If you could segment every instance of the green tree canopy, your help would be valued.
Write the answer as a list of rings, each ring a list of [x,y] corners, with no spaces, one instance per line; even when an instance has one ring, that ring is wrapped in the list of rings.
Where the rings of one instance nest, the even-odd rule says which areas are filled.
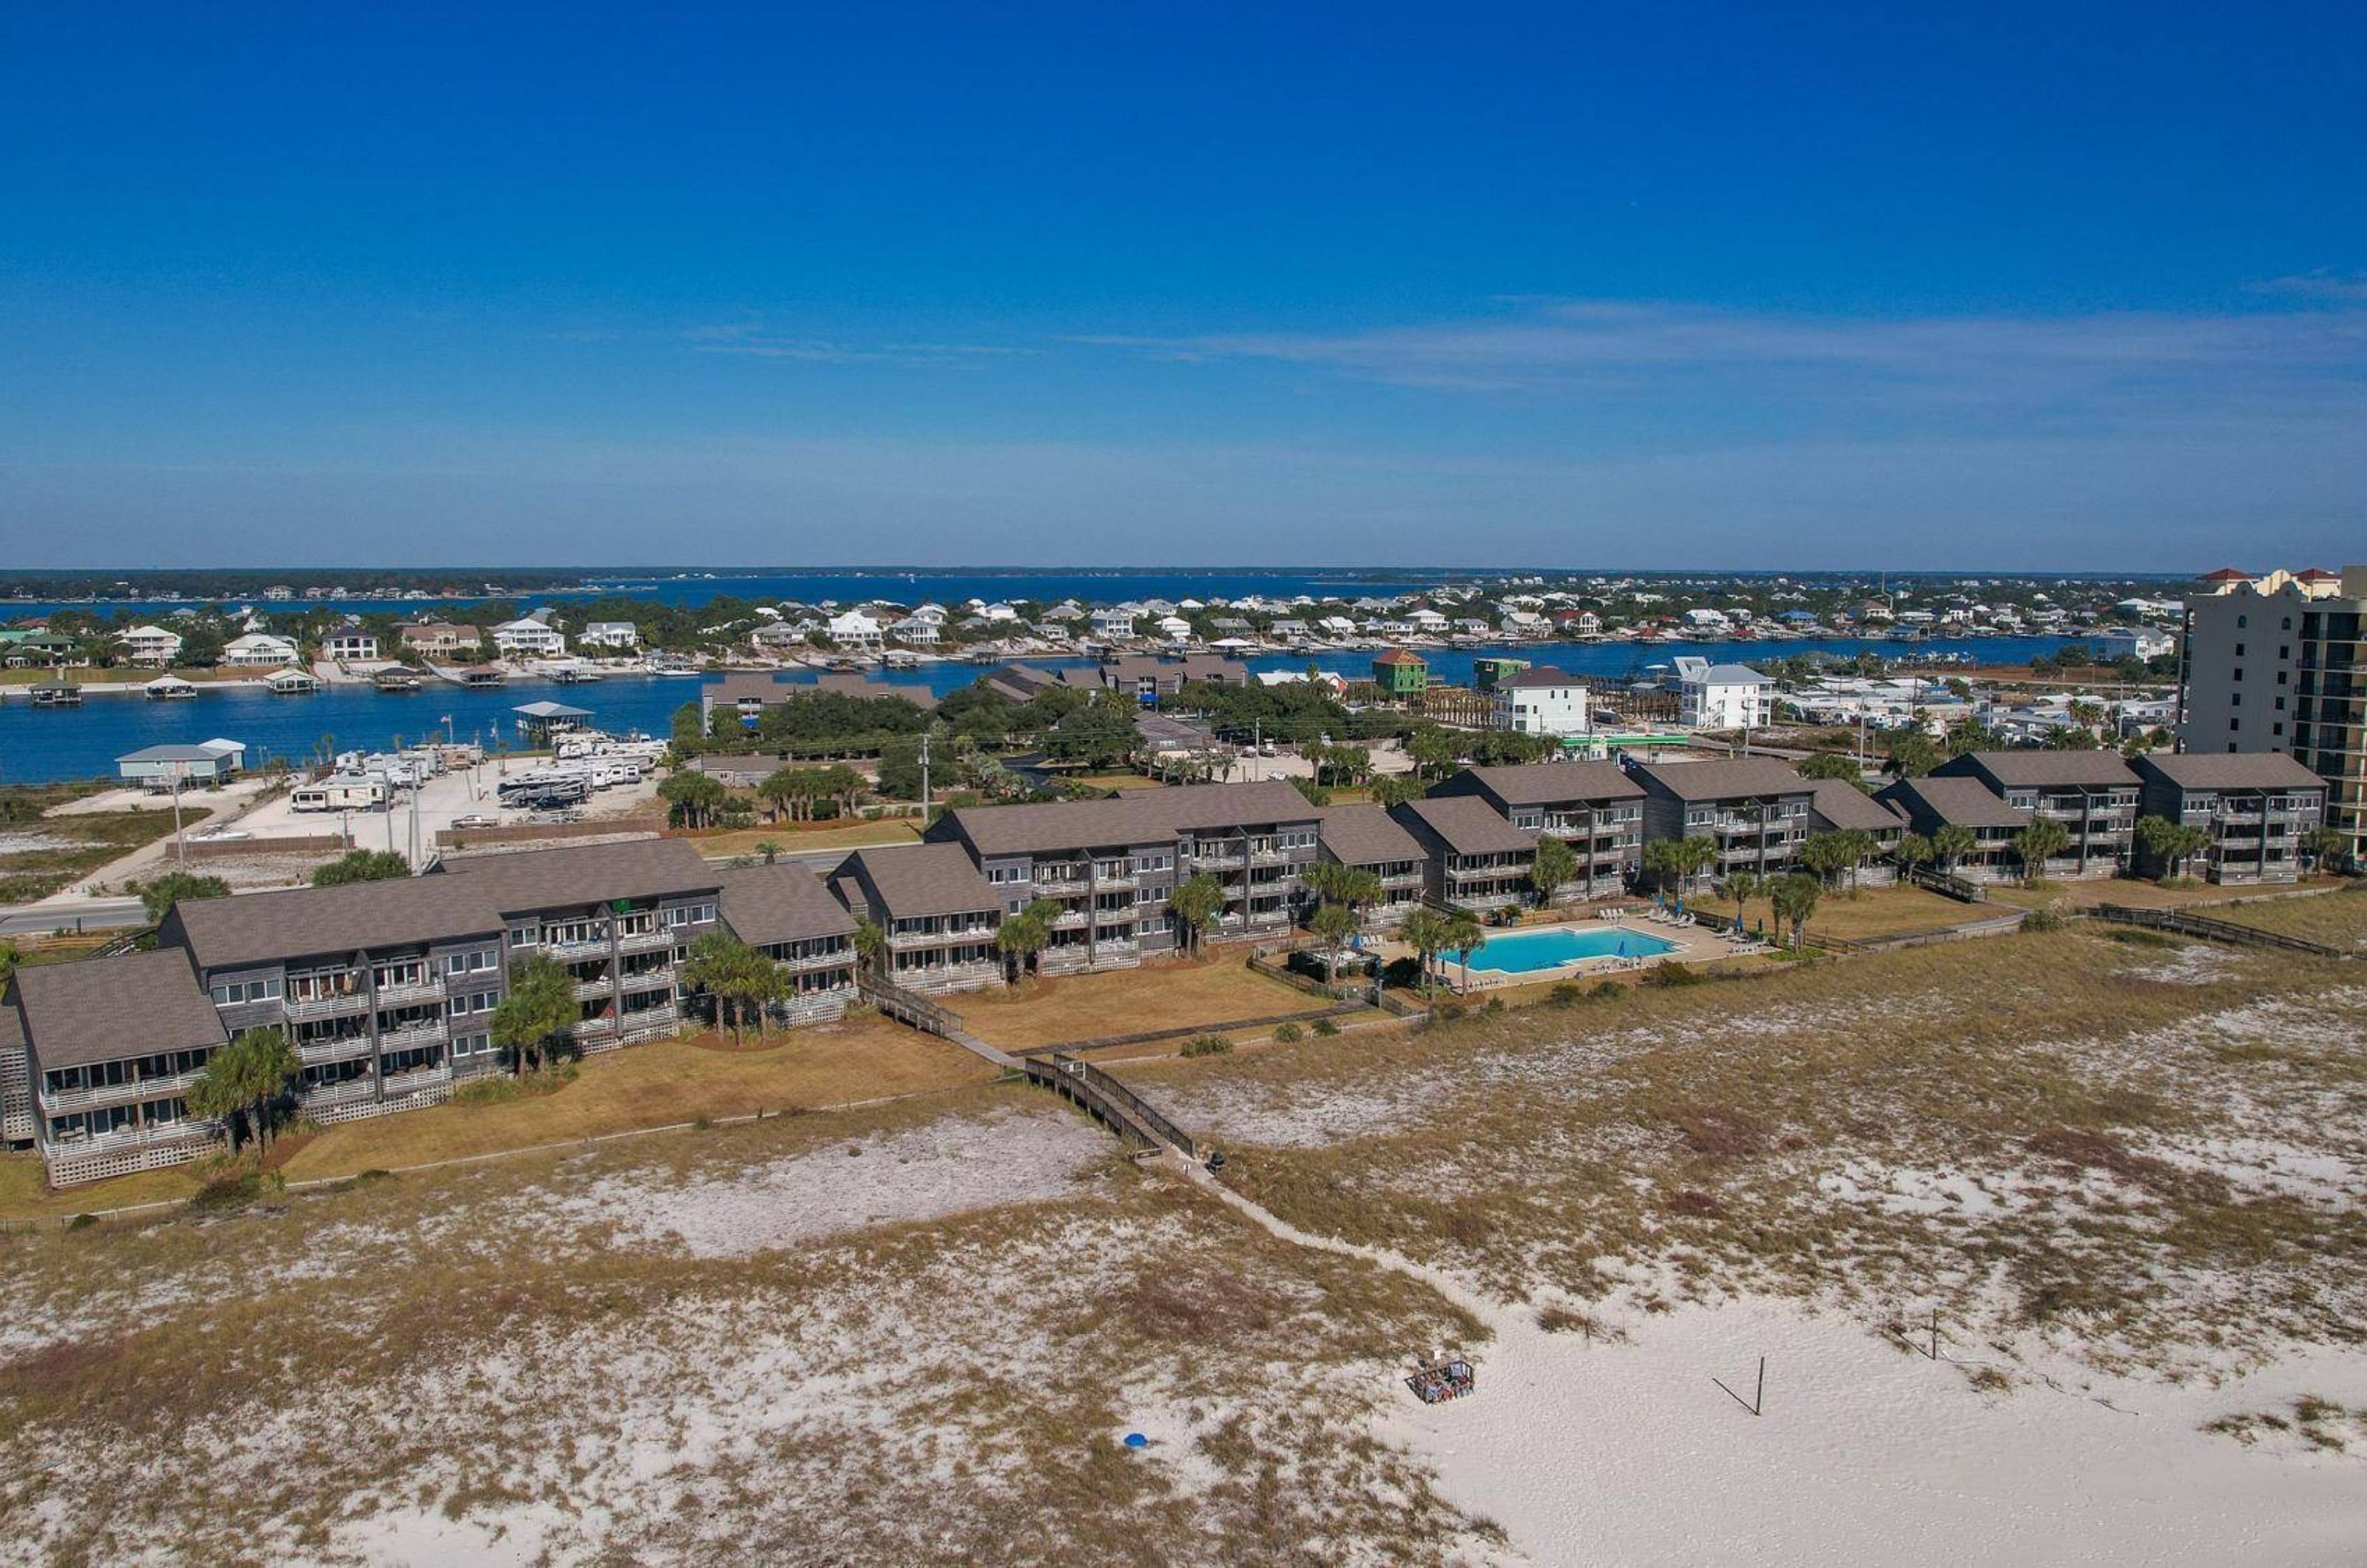
[[[410,864],[402,854],[389,850],[353,850],[336,860],[315,869],[311,874],[311,882],[315,887],[339,886],[350,883],[401,879],[411,875]]]
[[[231,890],[226,881],[218,876],[176,871],[163,874],[142,886],[138,890],[150,923],[160,922],[177,902],[230,897]]]

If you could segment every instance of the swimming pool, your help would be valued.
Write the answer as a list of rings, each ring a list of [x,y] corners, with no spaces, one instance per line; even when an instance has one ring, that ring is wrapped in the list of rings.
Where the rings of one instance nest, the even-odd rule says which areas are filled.
[[[1589,929],[1565,926],[1489,936],[1471,955],[1470,967],[1522,975],[1553,969],[1572,962],[1603,957],[1652,957],[1678,951],[1678,943],[1622,927]]]

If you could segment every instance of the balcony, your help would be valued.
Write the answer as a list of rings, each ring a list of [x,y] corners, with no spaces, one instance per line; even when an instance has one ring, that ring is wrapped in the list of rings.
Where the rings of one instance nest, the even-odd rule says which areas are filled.
[[[1217,870],[1239,869],[1245,863],[1245,857],[1240,851],[1196,850],[1183,858],[1187,865],[1193,870]]]
[[[1130,890],[1138,886],[1139,882],[1139,874],[1130,870],[1113,874],[1097,874],[1093,879],[1094,887],[1104,890]]]
[[[300,999],[290,996],[282,999],[285,1017],[291,1022],[313,1021],[367,1011],[371,1005],[369,996],[361,990],[350,993]]]
[[[399,1029],[381,1031],[379,1039],[379,1050],[389,1052],[408,1049],[443,1042],[448,1038],[448,1028],[443,1021],[436,1020],[411,1024]]]
[[[449,1063],[439,1063],[387,1076],[382,1081],[386,1097],[390,1099],[448,1083],[453,1079]]]
[[[543,952],[563,963],[605,956],[611,951],[609,935],[604,931],[597,935],[560,942],[545,942]]]
[[[323,1066],[372,1054],[376,1048],[371,1036],[367,1033],[357,1033],[331,1039],[300,1043],[297,1047],[300,1062],[308,1066]]]
[[[1292,852],[1279,848],[1253,851],[1247,859],[1251,866],[1279,865],[1287,862],[1292,858]]]
[[[626,932],[617,939],[617,945],[619,951],[626,953],[633,953],[670,948],[674,944],[674,932],[669,930]]]
[[[442,1000],[445,987],[439,979],[430,978],[423,980],[412,980],[391,985],[380,984],[375,993],[376,1005],[380,1009]]]
[[[55,1090],[44,1088],[40,1096],[42,1110],[53,1114],[170,1097],[187,1092],[199,1075],[194,1071],[116,1084]]]
[[[142,1127],[128,1126],[99,1134],[76,1133],[41,1138],[44,1154],[95,1155],[150,1146],[174,1145],[213,1141],[222,1135],[222,1123],[218,1120],[188,1119]]]
[[[335,1084],[318,1085],[298,1091],[298,1101],[308,1111],[370,1100],[376,1097],[377,1078],[360,1077]]]
[[[852,963],[855,957],[851,944],[834,949],[798,957],[776,960],[781,966],[793,972],[801,972],[817,969],[842,966]]]
[[[573,997],[579,1000],[598,999],[610,995],[613,990],[613,982],[609,976],[605,975],[592,978],[577,980],[572,987]]]
[[[973,942],[991,941],[995,933],[995,927],[980,924],[931,931],[892,932],[886,938],[889,948],[900,951]]]
[[[1067,909],[1055,916],[1048,922],[1050,929],[1057,931],[1064,931],[1081,929],[1088,923],[1088,917],[1085,911],[1079,909]]]
[[[1075,868],[1038,868],[1032,881],[1033,891],[1038,896],[1052,897],[1079,895],[1088,891],[1089,879]]]
[[[675,984],[678,973],[674,965],[669,964],[639,971],[627,971],[622,977],[622,988],[627,991],[639,991],[670,987]]]

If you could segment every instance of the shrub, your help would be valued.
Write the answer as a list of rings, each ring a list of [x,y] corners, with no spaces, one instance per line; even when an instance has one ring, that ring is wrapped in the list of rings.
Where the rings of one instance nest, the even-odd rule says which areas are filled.
[[[517,1098],[518,1087],[515,1078],[505,1073],[477,1077],[456,1088],[450,1097],[452,1102],[459,1104],[488,1104],[510,1101]]]
[[[1678,988],[1704,983],[1704,976],[1698,971],[1682,964],[1664,962],[1650,968],[1645,975],[1643,983],[1664,988]]]
[[[1303,1038],[1303,1032],[1297,1022],[1285,1022],[1274,1030],[1272,1037],[1274,1042],[1282,1043],[1296,1043]]]
[[[1316,1020],[1312,1025],[1313,1032],[1319,1037],[1330,1037],[1338,1035],[1340,1032],[1339,1025],[1327,1016]]]
[[[85,1213],[74,1215],[66,1227],[70,1230],[79,1230],[90,1228],[96,1224],[96,1217],[92,1213]]]
[[[2021,924],[2021,929],[2026,931],[2044,932],[2060,931],[2066,926],[2067,919],[2058,902],[2050,902],[2028,911]]]
[[[1505,1011],[1505,1005],[1501,997],[1491,997],[1487,1001],[1481,1010],[1487,1015],[1497,1015]]]
[[[1589,994],[1586,987],[1574,981],[1560,981],[1552,986],[1548,993],[1548,1000],[1552,1005],[1560,1006],[1573,1005],[1586,998]]]
[[[1229,1054],[1234,1048],[1233,1042],[1227,1036],[1217,1033],[1206,1033],[1196,1037],[1183,1047],[1181,1055],[1186,1057],[1195,1057]]]

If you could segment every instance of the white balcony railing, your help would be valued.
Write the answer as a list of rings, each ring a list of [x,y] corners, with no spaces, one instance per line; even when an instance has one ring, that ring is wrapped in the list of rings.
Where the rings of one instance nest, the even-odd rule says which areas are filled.
[[[186,1092],[200,1075],[194,1071],[116,1084],[92,1086],[65,1089],[44,1089],[40,1092],[43,1110],[55,1113],[172,1097]]]
[[[218,1120],[187,1119],[177,1122],[140,1127],[128,1126],[103,1133],[70,1133],[41,1138],[46,1150],[83,1155],[106,1153],[130,1148],[210,1141],[222,1135],[222,1123]]]
[[[627,971],[622,977],[622,987],[627,991],[646,990],[673,987],[677,978],[677,970],[674,965],[669,964],[640,971]]]
[[[439,1020],[412,1024],[400,1029],[382,1031],[379,1036],[379,1048],[383,1051],[393,1051],[437,1043],[448,1039],[448,1029],[445,1022]]]
[[[300,1043],[297,1048],[300,1061],[306,1066],[321,1066],[371,1054],[375,1048],[371,1036],[365,1032]]]
[[[367,1011],[372,1003],[367,992],[349,993],[299,999],[293,997],[283,998],[283,1012],[289,1021],[315,1021],[333,1017]]]
[[[628,933],[617,938],[617,946],[621,952],[629,953],[645,952],[672,947],[675,934],[670,931],[656,931]]]
[[[389,1075],[383,1081],[385,1096],[390,1099],[449,1083],[453,1076],[447,1063]]]

